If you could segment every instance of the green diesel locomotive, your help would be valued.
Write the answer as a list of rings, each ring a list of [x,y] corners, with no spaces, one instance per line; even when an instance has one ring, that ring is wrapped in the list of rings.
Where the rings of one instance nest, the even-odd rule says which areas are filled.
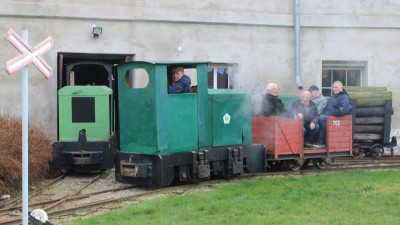
[[[119,145],[115,160],[115,171],[117,181],[152,186],[169,186],[173,181],[182,182],[193,182],[210,179],[213,175],[226,177],[240,175],[245,172],[260,172],[265,170],[265,147],[261,145],[253,145],[251,125],[252,121],[251,107],[248,96],[245,91],[225,89],[218,90],[208,89],[207,62],[181,62],[177,63],[165,62],[154,63],[146,62],[131,62],[118,66],[118,97]],[[197,92],[181,94],[168,94],[168,76],[170,69],[177,66],[182,67],[197,78]],[[133,74],[139,77],[139,72],[146,82],[145,87],[137,88],[129,83],[128,76]]]
[[[65,171],[78,170],[105,170],[113,168],[116,140],[114,110],[114,96],[112,88],[112,82],[109,82],[107,76],[103,77],[99,75],[94,78],[88,79],[87,74],[81,74],[73,71],[79,69],[81,65],[95,65],[99,70],[103,69],[106,74],[112,74],[112,69],[113,65],[100,62],[80,62],[66,65],[67,81],[67,85],[58,90],[58,128],[57,132],[58,140],[53,143],[53,152],[51,164],[54,168]],[[100,84],[92,85],[95,80]],[[91,85],[81,85],[89,82]]]

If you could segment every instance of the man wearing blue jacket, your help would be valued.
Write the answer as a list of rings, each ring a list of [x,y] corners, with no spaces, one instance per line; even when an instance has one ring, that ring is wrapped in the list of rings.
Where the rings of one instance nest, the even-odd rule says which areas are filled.
[[[174,67],[176,68],[172,68],[171,72],[173,77],[173,83],[172,85],[168,87],[168,93],[174,94],[181,93],[191,93],[191,78],[186,75],[184,75],[184,71],[183,67]]]
[[[352,105],[350,101],[350,97],[344,89],[341,81],[335,81],[333,84],[333,95],[329,99],[326,107],[323,111],[320,116],[318,136],[317,142],[315,146],[317,147],[321,147],[325,145],[326,133],[326,116],[340,116],[349,115],[352,110]]]

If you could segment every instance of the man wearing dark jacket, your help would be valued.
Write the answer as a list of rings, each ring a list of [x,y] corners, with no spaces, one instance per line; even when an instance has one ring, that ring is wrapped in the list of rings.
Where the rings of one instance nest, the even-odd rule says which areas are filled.
[[[278,85],[275,83],[268,83],[266,87],[267,92],[264,99],[263,98],[262,107],[262,115],[267,116],[285,116],[290,117],[289,112],[284,108],[284,104],[282,103],[281,99],[278,98],[279,91],[278,89]]]
[[[319,115],[317,105],[313,102],[311,100],[311,93],[308,91],[303,91],[300,96],[300,99],[294,102],[293,103],[291,109],[292,114],[296,115],[299,119],[303,119],[304,121],[304,146],[307,147],[312,147],[311,142],[313,138],[316,134],[319,128]]]
[[[184,75],[184,71],[183,67],[174,67],[176,68],[172,68],[171,72],[174,80],[172,85],[168,87],[168,93],[176,94],[177,93],[191,93],[191,78],[186,75]]]
[[[348,115],[351,113],[352,109],[352,105],[350,101],[350,97],[349,96],[343,87],[343,85],[341,81],[335,81],[333,84],[333,96],[330,97],[327,103],[326,107],[323,111],[320,117],[320,119],[319,126],[320,124],[320,129],[318,133],[317,146],[318,148],[318,145],[325,145],[326,133],[326,116],[341,116]]]

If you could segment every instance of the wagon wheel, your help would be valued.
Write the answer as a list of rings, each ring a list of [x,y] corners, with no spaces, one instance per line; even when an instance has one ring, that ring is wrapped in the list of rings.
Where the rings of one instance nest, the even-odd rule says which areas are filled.
[[[282,169],[283,163],[282,161],[267,161],[267,168],[271,170],[277,170]]]
[[[379,158],[383,156],[384,152],[384,150],[383,146],[380,145],[380,144],[376,144],[372,146],[370,150],[370,154],[375,158]]]
[[[359,145],[357,144],[353,144],[352,149],[352,154],[354,158],[363,158],[365,155],[363,148]]]
[[[285,160],[285,165],[287,169],[292,171],[296,171],[300,170],[303,164],[304,164],[304,160],[302,159],[294,159],[292,160]]]
[[[309,164],[311,160],[312,159],[305,159],[303,164],[301,168],[302,169],[307,169]]]
[[[330,164],[332,164],[333,161],[329,158],[319,158],[317,159],[313,159],[313,164],[315,168],[320,169],[322,170],[327,168]]]

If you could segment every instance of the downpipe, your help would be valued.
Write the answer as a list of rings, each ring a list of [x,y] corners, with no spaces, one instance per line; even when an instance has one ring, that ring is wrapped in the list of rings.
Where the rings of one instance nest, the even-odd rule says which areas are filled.
[[[299,7],[299,0],[295,0],[294,3],[295,3],[294,8],[295,29],[295,82],[298,88],[298,90],[303,90],[303,86],[301,82],[300,75],[300,26]]]

